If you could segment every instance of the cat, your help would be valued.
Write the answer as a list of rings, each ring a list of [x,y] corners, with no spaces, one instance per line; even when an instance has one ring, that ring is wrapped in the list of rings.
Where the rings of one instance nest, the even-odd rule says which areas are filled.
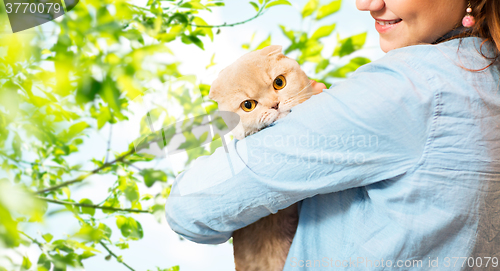
[[[303,102],[312,96],[321,92],[325,88],[324,84],[309,80],[296,61],[281,53],[282,47],[278,45],[272,45],[262,49],[245,54],[220,72],[217,78],[212,84],[208,97],[218,103],[219,110],[237,113],[240,117],[240,122],[232,131],[234,138],[240,140],[267,127],[272,123],[284,117],[289,113],[291,108]],[[278,271],[283,270],[289,249],[296,231],[298,223],[298,215],[297,204],[293,204],[287,208],[263,218],[248,226],[233,232],[233,243],[235,267],[237,271]]]

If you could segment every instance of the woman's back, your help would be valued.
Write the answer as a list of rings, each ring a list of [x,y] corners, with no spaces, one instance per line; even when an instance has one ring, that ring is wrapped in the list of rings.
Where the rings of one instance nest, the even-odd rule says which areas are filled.
[[[458,39],[435,46],[427,45],[412,46],[391,51],[382,59],[359,69],[351,79],[324,92],[341,101],[354,98],[348,92],[360,87],[356,80],[367,80],[372,83],[369,78],[380,73],[393,74],[394,81],[371,85],[372,93],[358,96],[359,100],[371,99],[375,107],[388,100],[384,96],[378,102],[379,93],[394,92],[393,102],[411,112],[407,121],[414,126],[400,131],[399,140],[416,142],[406,145],[416,149],[400,149],[401,144],[394,144],[395,151],[409,153],[411,163],[404,163],[406,169],[398,174],[397,169],[389,164],[385,166],[391,178],[364,186],[305,199],[302,203],[298,230],[292,245],[285,270],[295,270],[303,266],[310,270],[341,266],[355,270],[381,270],[390,265],[408,270],[434,267],[438,270],[466,270],[482,265],[482,270],[494,270],[500,257],[500,62],[480,72],[471,72],[461,68],[480,69],[491,63],[477,52],[473,45],[479,49],[481,40],[476,38],[465,38],[457,56]],[[390,141],[384,139],[384,134],[377,131],[370,133],[370,127],[364,133],[336,135],[339,143],[347,146],[355,163],[365,164],[358,168],[360,176],[370,176],[370,162],[382,159],[386,150],[391,150]],[[312,102],[297,106],[296,113],[300,115],[314,107],[328,106],[329,99],[312,97]],[[367,113],[351,112],[355,122]],[[394,122],[405,121],[395,115]],[[487,44],[482,50],[487,55]]]

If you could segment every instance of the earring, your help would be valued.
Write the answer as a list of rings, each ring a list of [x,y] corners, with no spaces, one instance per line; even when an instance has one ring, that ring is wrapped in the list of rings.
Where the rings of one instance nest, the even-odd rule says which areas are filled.
[[[471,5],[469,0],[468,7],[466,10],[467,14],[464,17],[462,21],[463,26],[469,28],[474,26],[475,24],[475,19],[471,14],[472,10]]]

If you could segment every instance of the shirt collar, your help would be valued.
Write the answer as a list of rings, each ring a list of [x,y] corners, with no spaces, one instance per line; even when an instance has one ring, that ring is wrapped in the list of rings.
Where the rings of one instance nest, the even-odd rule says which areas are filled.
[[[434,42],[431,44],[437,44],[450,39],[451,38],[456,38],[466,36],[471,36],[472,32],[472,28],[467,28],[463,26],[461,26],[459,27],[454,29],[450,31],[441,37],[439,38]],[[462,35],[462,34],[466,34],[467,35]]]

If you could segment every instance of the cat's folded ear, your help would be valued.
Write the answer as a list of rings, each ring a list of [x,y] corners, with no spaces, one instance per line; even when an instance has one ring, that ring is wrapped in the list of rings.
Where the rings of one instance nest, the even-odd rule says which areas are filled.
[[[218,85],[222,84],[220,78],[218,77],[213,81],[211,86],[210,89],[208,96],[209,99],[216,101],[216,97],[218,93],[218,88],[222,87]],[[219,76],[223,73],[222,72],[227,68],[223,68],[219,73]]]
[[[212,84],[212,85],[209,92],[208,97],[210,99],[215,101],[216,91],[214,88],[214,84]]]
[[[282,46],[280,45],[269,45],[271,46],[264,47],[264,48],[260,50],[260,54],[263,55],[271,56],[272,55],[283,55],[282,52]]]

